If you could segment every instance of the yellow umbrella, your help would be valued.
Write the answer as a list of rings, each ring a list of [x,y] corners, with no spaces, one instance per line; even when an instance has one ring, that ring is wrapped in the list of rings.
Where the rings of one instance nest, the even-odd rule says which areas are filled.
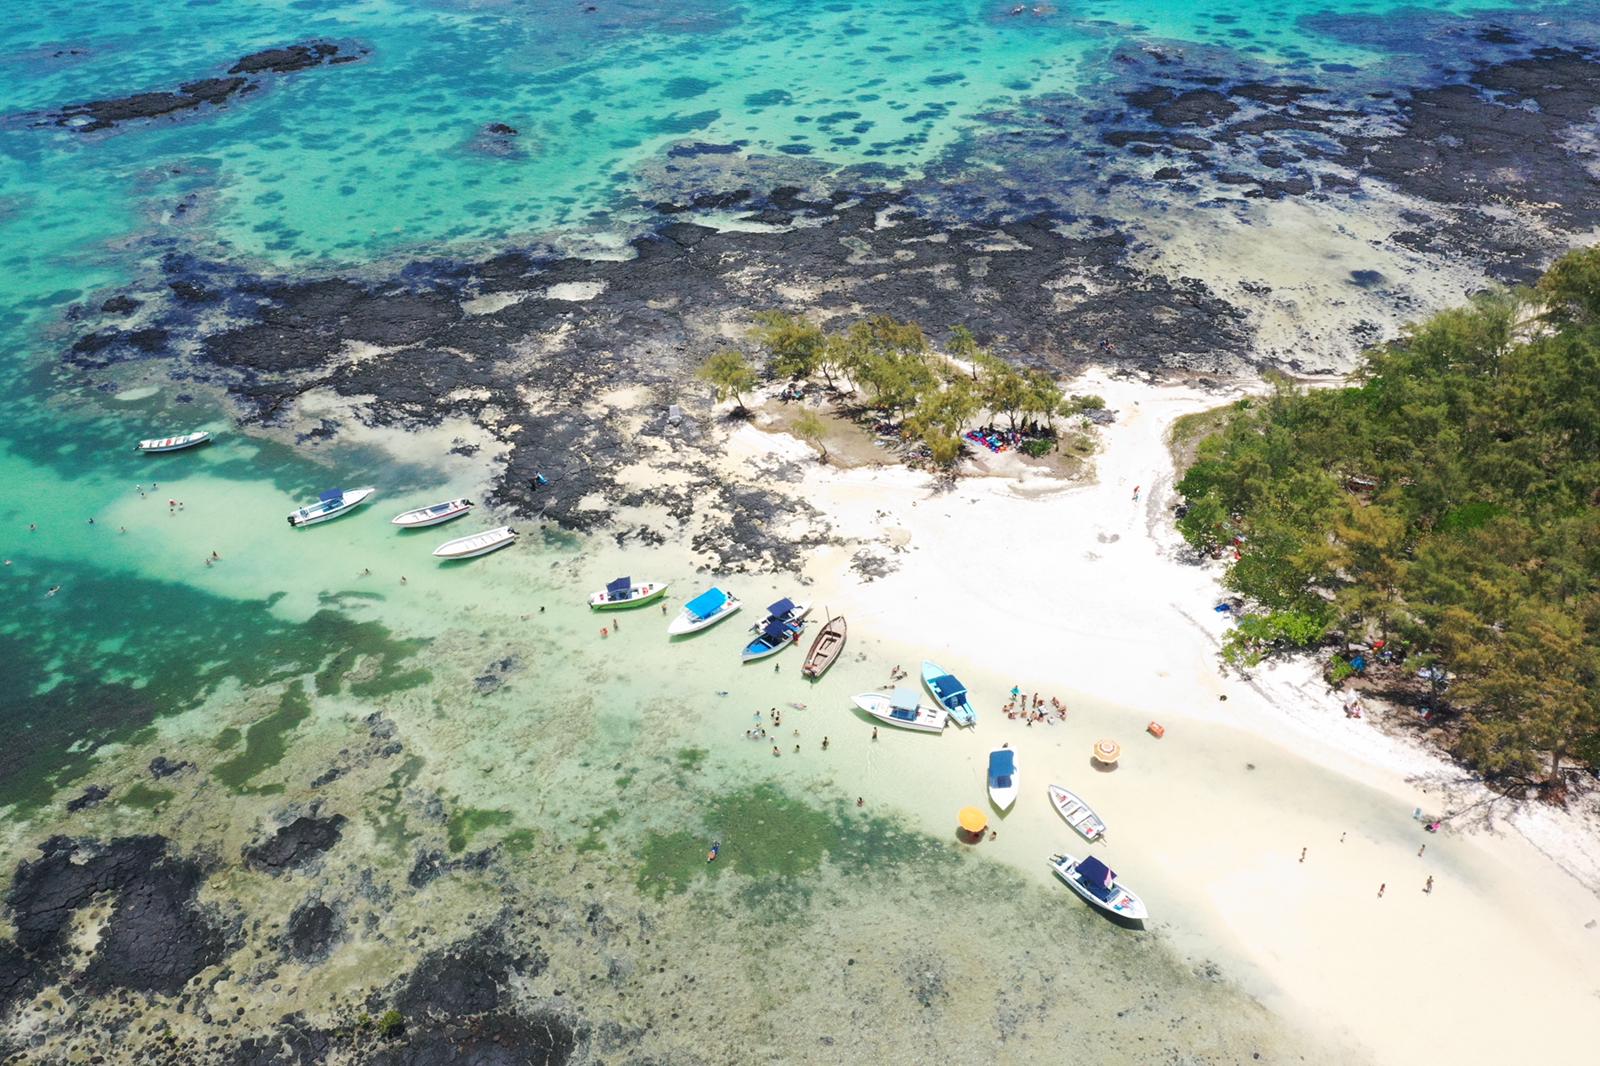
[[[1108,764],[1113,764],[1117,762],[1120,756],[1120,745],[1112,739],[1101,739],[1094,744],[1093,756],[1097,761]]]
[[[977,808],[969,806],[961,809],[958,813],[958,821],[961,828],[972,834],[981,833],[987,826],[987,820],[985,814]]]

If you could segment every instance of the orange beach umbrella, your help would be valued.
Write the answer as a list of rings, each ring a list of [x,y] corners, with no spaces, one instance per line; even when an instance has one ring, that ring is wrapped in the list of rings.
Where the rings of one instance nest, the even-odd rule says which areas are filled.
[[[958,822],[961,828],[972,834],[981,833],[987,826],[987,819],[983,812],[975,807],[968,806],[961,809],[958,813]]]
[[[1097,761],[1108,764],[1113,764],[1117,762],[1120,756],[1120,746],[1116,741],[1109,739],[1101,739],[1094,744],[1093,756]]]

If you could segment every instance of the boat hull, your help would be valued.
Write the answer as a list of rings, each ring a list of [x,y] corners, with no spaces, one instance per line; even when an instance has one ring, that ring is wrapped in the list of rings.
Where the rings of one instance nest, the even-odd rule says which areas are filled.
[[[1016,784],[1005,788],[999,788],[991,784],[988,789],[988,794],[993,805],[1002,812],[1010,809],[1015,803],[1019,790]]]
[[[682,636],[701,631],[714,625],[735,613],[742,607],[742,602],[731,599],[723,608],[709,617],[698,619],[684,613],[670,623],[667,631],[670,636]]]
[[[976,722],[976,713],[964,691],[957,699],[947,703],[934,686],[933,681],[937,678],[949,675],[938,664],[926,660],[921,663],[922,680],[929,693],[945,707],[951,721],[960,726],[974,726]]]
[[[160,454],[184,450],[209,442],[211,438],[210,432],[203,431],[176,437],[152,439],[138,442],[137,449],[146,454]]]
[[[449,510],[430,514],[432,508],[421,508],[405,512],[391,519],[391,524],[404,529],[417,529],[437,526],[468,514],[474,506],[470,501],[450,501],[458,505]]]
[[[1075,868],[1078,860],[1069,855],[1064,854],[1047,860],[1058,877],[1083,899],[1100,911],[1118,919],[1131,922],[1142,922],[1148,918],[1148,911],[1142,899],[1124,887],[1119,879],[1113,882],[1116,891],[1110,902],[1102,900],[1081,883]]]
[[[447,542],[433,551],[433,556],[444,561],[469,559],[483,556],[507,547],[516,542],[518,534],[510,527],[502,527],[488,532],[495,535],[475,534]]]
[[[930,733],[941,734],[949,718],[945,708],[932,708],[920,707],[917,719],[895,718],[891,713],[892,704],[889,697],[879,693],[863,693],[852,698],[855,705],[875,719],[887,725],[901,729]]]
[[[813,679],[820,678],[841,656],[847,641],[848,631],[844,616],[829,619],[817,636],[808,651],[802,670],[804,676]]]
[[[1105,823],[1089,805],[1075,794],[1057,785],[1049,785],[1048,790],[1052,805],[1071,828],[1087,841],[1092,842],[1102,838],[1106,830]]]
[[[649,583],[634,587],[635,594],[628,599],[619,601],[607,600],[605,592],[594,593],[590,598],[589,603],[592,610],[624,610],[636,608],[654,602],[664,595],[668,588],[666,583],[656,584]]]
[[[309,513],[306,507],[291,513],[288,517],[289,524],[296,528],[302,528],[332,520],[351,513],[369,501],[377,490],[373,488],[363,488],[345,495],[340,506],[331,510],[315,513]]]

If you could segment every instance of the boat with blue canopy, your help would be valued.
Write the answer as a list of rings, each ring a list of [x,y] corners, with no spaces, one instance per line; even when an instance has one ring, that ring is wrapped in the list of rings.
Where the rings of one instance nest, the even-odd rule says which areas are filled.
[[[990,752],[987,775],[988,791],[991,801],[999,811],[1006,811],[1015,803],[1019,790],[1016,777],[1016,766],[1015,753],[1006,746]]]
[[[1060,879],[1096,908],[1124,920],[1142,922],[1147,918],[1148,912],[1144,902],[1134,893],[1121,884],[1116,874],[1097,858],[1092,856],[1077,860],[1066,853],[1049,858],[1050,865]]]
[[[743,603],[731,593],[717,587],[713,587],[686,602],[678,616],[669,624],[668,633],[673,636],[686,635],[709,627],[741,609]]]
[[[376,493],[376,487],[363,487],[353,490],[331,489],[320,494],[318,502],[295,510],[287,516],[288,524],[297,528],[320,523],[346,514],[367,501]]]
[[[634,582],[631,577],[621,577],[608,583],[604,589],[591,595],[588,602],[592,609],[607,610],[632,608],[644,605],[657,599],[665,593],[668,587],[668,583]]]
[[[855,705],[876,719],[894,727],[934,733],[942,732],[948,720],[948,711],[942,707],[929,708],[921,705],[918,694],[914,689],[901,687],[888,694],[876,692],[862,693],[852,698]]]
[[[764,620],[750,628],[757,635],[744,647],[741,658],[743,662],[755,661],[777,653],[795,642],[805,626],[805,618],[811,608],[808,603],[797,604],[785,597],[770,605]]]
[[[973,726],[976,722],[976,712],[969,700],[966,686],[935,663],[926,660],[921,663],[922,678],[925,685],[938,702],[948,710],[950,720],[961,726]]]

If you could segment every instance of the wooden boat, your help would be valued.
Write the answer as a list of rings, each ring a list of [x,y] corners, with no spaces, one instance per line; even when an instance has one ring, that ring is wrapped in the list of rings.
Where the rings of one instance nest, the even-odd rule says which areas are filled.
[[[391,519],[391,524],[399,527],[411,529],[429,527],[444,523],[467,514],[474,505],[470,499],[461,498],[403,512]]]
[[[320,523],[346,514],[370,499],[376,492],[375,487],[364,487],[353,490],[328,490],[320,494],[318,503],[300,508],[287,516],[288,523],[297,528]]]
[[[1149,916],[1144,902],[1134,893],[1119,882],[1115,873],[1093,856],[1078,861],[1066,853],[1050,857],[1049,863],[1059,878],[1092,905],[1109,914],[1131,921],[1143,921]]]
[[[799,635],[803,630],[810,605],[806,603],[797,604],[785,597],[769,606],[767,615],[763,621],[750,628],[757,635],[744,648],[741,656],[742,662],[751,662],[770,656],[797,642]]]
[[[944,707],[930,708],[921,706],[918,695],[914,689],[898,688],[890,694],[873,692],[859,694],[853,698],[854,704],[873,717],[891,726],[919,731],[938,733],[944,729],[948,718],[948,712]]]
[[[1007,810],[1015,803],[1018,793],[1015,753],[1006,746],[990,752],[987,775],[988,792],[992,803],[1002,812]]]
[[[623,577],[609,582],[605,589],[590,595],[589,604],[592,609],[601,610],[627,609],[644,605],[657,599],[666,592],[669,584],[649,582],[634,583],[630,577]]]
[[[829,617],[813,642],[804,661],[802,672],[805,677],[816,679],[821,677],[843,653],[847,637],[847,624],[843,615]]]
[[[668,625],[668,634],[674,636],[686,635],[709,627],[741,609],[743,603],[731,594],[717,587],[713,587],[685,603],[680,615]]]
[[[484,555],[513,544],[518,535],[514,528],[506,526],[477,533],[447,541],[432,552],[433,556],[445,560],[466,559]]]
[[[961,726],[974,726],[976,721],[976,713],[968,698],[966,687],[957,679],[932,662],[926,660],[921,663],[922,680],[932,695],[946,708],[952,721]]]
[[[211,434],[207,431],[195,431],[187,434],[139,441],[136,448],[140,451],[149,454],[177,451],[203,444],[211,439]]]
[[[1067,823],[1086,840],[1090,842],[1102,838],[1106,830],[1105,822],[1083,800],[1073,793],[1052,783],[1048,788],[1050,799],[1054,807]]]

